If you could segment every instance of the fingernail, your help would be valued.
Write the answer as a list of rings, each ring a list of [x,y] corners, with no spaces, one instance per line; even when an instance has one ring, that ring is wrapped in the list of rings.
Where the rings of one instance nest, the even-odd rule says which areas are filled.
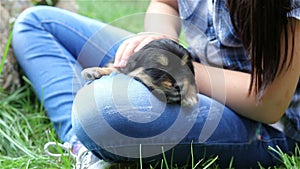
[[[126,66],[126,62],[127,63],[125,60],[121,60],[118,66],[122,66],[120,67],[125,66]]]
[[[113,64],[114,67],[117,67],[119,64],[119,62],[115,61]]]

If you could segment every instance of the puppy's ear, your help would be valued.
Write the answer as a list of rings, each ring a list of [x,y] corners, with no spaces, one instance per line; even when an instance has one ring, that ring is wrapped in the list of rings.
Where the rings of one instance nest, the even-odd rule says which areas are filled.
[[[189,56],[186,52],[185,54],[181,59],[181,64],[182,66],[186,65],[189,60]]]

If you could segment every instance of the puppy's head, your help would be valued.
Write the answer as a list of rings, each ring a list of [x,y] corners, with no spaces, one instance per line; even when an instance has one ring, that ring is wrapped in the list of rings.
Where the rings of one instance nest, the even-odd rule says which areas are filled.
[[[194,73],[194,69],[192,63],[192,59],[189,52],[183,47],[177,43],[171,40],[167,39],[159,39],[151,42],[144,47],[138,52],[137,52],[131,56],[126,68],[131,70],[129,74],[146,85],[158,98],[165,101],[169,103],[180,103],[182,99],[187,93],[191,93],[191,89],[196,92],[195,86]]]
[[[155,40],[146,45],[142,50],[142,51],[147,50],[149,50],[148,51],[146,55],[152,59],[155,59],[156,63],[166,67],[173,68],[181,68],[185,67],[189,69],[194,76],[194,69],[192,63],[192,58],[189,52],[182,46],[176,42],[172,40],[168,39],[158,39],[160,40]]]

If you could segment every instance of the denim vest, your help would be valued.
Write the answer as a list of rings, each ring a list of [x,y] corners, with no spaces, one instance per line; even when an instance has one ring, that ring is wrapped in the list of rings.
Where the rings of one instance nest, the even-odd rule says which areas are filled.
[[[181,18],[184,31],[185,31],[186,39],[189,44],[189,49],[194,55],[195,59],[200,61],[202,64],[245,72],[251,72],[251,62],[249,57],[242,45],[241,41],[234,31],[228,11],[226,7],[226,0],[178,0],[180,18]],[[272,125],[283,132],[289,137],[300,141],[300,78],[292,100],[281,121],[279,123],[282,125]],[[300,0],[291,0],[293,10],[289,13],[287,17],[293,17],[300,20]]]

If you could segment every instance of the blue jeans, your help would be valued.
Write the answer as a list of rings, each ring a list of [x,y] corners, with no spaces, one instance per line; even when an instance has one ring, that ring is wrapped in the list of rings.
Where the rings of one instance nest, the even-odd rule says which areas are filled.
[[[21,14],[14,25],[13,46],[16,57],[32,84],[37,95],[43,103],[49,117],[62,141],[67,142],[75,133],[81,142],[99,158],[115,162],[127,162],[138,161],[142,156],[144,163],[153,163],[158,162],[163,158],[162,151],[168,160],[172,158],[174,164],[182,165],[186,164],[193,151],[194,161],[204,158],[210,158],[218,155],[218,165],[228,167],[233,156],[233,165],[238,168],[257,167],[257,161],[266,166],[274,165],[280,162],[274,158],[274,152],[268,150],[268,146],[274,147],[278,145],[285,152],[293,152],[296,142],[288,138],[282,133],[267,125],[253,121],[238,115],[229,108],[206,96],[199,94],[199,104],[193,107],[181,107],[177,105],[167,105],[159,100],[141,83],[125,75],[113,73],[87,84],[80,76],[80,72],[83,68],[93,66],[102,66],[112,59],[120,43],[125,39],[134,35],[126,31],[73,13],[51,7],[32,7]]]

